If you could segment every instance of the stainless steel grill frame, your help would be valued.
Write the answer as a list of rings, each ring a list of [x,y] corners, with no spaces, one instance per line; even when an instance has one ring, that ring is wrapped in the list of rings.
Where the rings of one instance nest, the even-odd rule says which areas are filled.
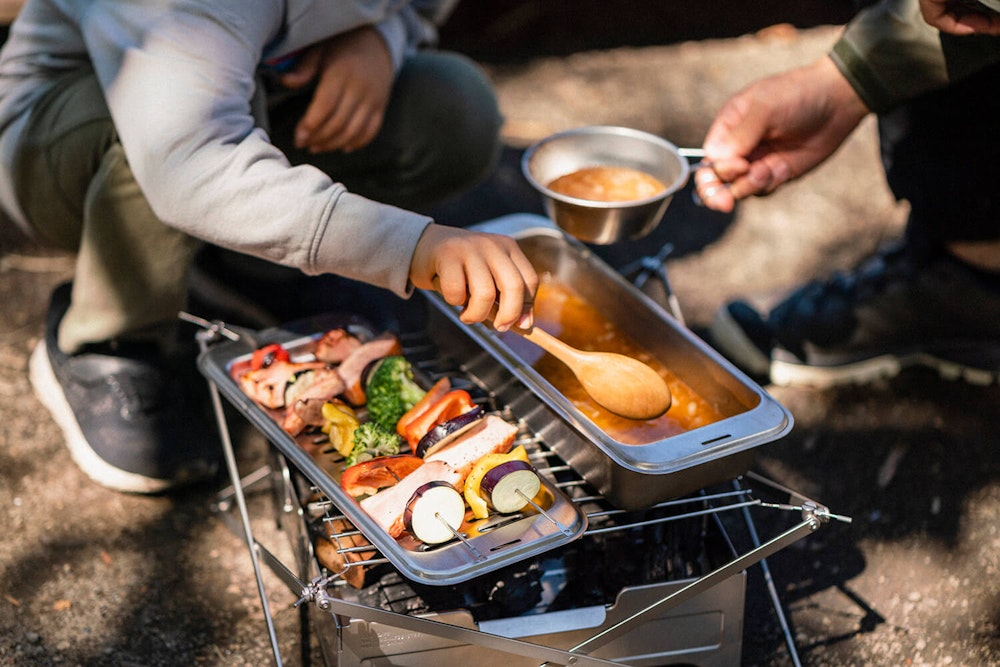
[[[706,667],[739,664],[746,568],[808,535],[834,517],[824,506],[780,487],[786,502],[770,505],[757,498],[750,484],[774,485],[753,474],[732,481],[732,488],[662,502],[642,513],[613,506],[600,495],[536,435],[525,436],[534,464],[587,512],[588,528],[581,541],[605,532],[633,529],[644,521],[667,522],[763,507],[800,513],[802,519],[786,531],[733,558],[702,576],[623,589],[614,605],[492,621],[478,625],[462,610],[417,617],[352,602],[340,574],[322,570],[314,555],[308,527],[309,520],[334,520],[342,516],[332,501],[322,499],[303,504],[303,483],[310,484],[277,447],[271,447],[272,463],[246,477],[240,476],[219,388],[209,382],[232,485],[218,494],[217,512],[247,543],[277,666],[283,664],[262,576],[262,566],[272,569],[307,609],[325,655],[330,665],[431,665],[469,657],[485,667],[546,664],[659,666],[673,660]],[[295,563],[287,566],[253,536],[244,490],[262,484],[270,488],[280,523],[292,545]],[[533,409],[530,392],[513,380],[511,386],[521,401],[515,412]],[[218,340],[225,325],[217,322],[204,331],[204,346]],[[408,350],[426,365],[434,361],[420,352],[420,344]],[[377,565],[388,561],[380,556],[351,565]],[[786,638],[794,655],[794,640]]]
[[[459,360],[437,351],[425,333],[404,340],[407,354],[425,374],[460,375],[490,392],[504,416],[521,425],[520,442],[528,448],[534,466],[586,516],[587,530],[575,541],[584,544],[608,532],[635,530],[647,524],[704,519],[715,525],[728,546],[723,561],[696,575],[622,587],[611,603],[551,611],[542,605],[523,615],[479,621],[462,608],[413,615],[362,604],[342,579],[344,572],[328,572],[317,562],[310,535],[310,524],[319,521],[333,522],[345,516],[333,500],[322,493],[327,481],[314,479],[298,466],[299,452],[289,451],[287,439],[277,442],[270,438],[271,464],[241,478],[219,387],[206,372],[232,486],[219,493],[216,504],[218,514],[247,544],[276,665],[283,663],[261,570],[268,566],[297,597],[317,635],[328,664],[344,666],[433,665],[468,659],[481,667],[533,665],[627,665],[640,667],[675,663],[711,667],[739,664],[747,567],[759,564],[767,573],[767,557],[817,530],[832,519],[850,521],[818,503],[750,472],[727,475],[750,465],[748,461],[726,468],[697,477],[695,482],[714,485],[639,508],[608,499],[552,446],[566,429],[560,419],[528,385],[485,350],[462,348]],[[254,537],[245,490],[265,485],[271,492],[280,525],[291,544],[295,563],[287,565]],[[205,329],[198,337],[204,354],[224,340],[253,339],[255,332],[240,331],[222,323],[201,321]],[[766,540],[759,539],[750,510],[789,512],[791,526]],[[735,516],[745,524],[753,544],[741,552],[730,542],[720,517]],[[799,664],[794,639],[789,633],[776,590],[768,589],[794,664]],[[347,546],[348,534],[332,535],[344,554],[372,548]],[[393,565],[382,553],[350,567]],[[762,490],[781,499],[766,503],[758,494]]]

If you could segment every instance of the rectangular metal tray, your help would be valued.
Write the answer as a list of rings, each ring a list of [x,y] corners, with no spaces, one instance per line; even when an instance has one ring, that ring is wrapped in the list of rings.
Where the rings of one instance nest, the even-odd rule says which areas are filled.
[[[647,444],[625,444],[608,435],[576,407],[489,328],[480,324],[469,326],[459,321],[457,311],[433,291],[424,294],[433,306],[430,321],[431,335],[458,356],[470,356],[478,349],[486,350],[511,375],[543,400],[544,408],[526,416],[529,426],[544,433],[548,445],[614,504],[625,509],[640,509],[742,474],[753,464],[754,448],[782,437],[793,427],[792,415],[759,386],[579,242],[568,237],[545,217],[521,213],[474,225],[475,229],[515,237],[540,275],[547,272],[571,287],[624,333],[669,369],[724,416],[718,421]],[[504,378],[491,378],[489,385],[504,386]]]
[[[534,513],[505,517],[490,528],[434,548],[428,548],[413,540],[396,540],[386,533],[313,457],[308,450],[313,449],[284,431],[272,415],[248,397],[239,387],[235,377],[248,364],[255,346],[267,343],[280,343],[296,358],[307,354],[324,330],[339,327],[375,334],[366,321],[349,314],[333,314],[259,332],[252,341],[244,339],[217,343],[198,356],[198,366],[203,375],[218,388],[220,394],[256,427],[326,498],[330,500],[403,575],[413,580],[434,585],[455,584],[542,553],[577,539],[587,528],[587,515],[558,488],[553,480],[541,474],[542,482],[555,498],[544,514]],[[537,439],[521,420],[518,438]]]

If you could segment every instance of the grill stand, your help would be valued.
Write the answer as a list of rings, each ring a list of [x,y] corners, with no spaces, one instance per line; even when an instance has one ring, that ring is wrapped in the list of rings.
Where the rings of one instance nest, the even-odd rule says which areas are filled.
[[[684,326],[685,322],[679,301],[670,283],[665,263],[674,250],[674,244],[666,241],[655,255],[641,257],[621,267],[619,271],[640,290]],[[793,636],[765,556],[759,560],[766,589],[783,634],[794,667],[802,667]],[[762,544],[748,508],[742,508],[744,522],[751,540],[755,548],[761,548]],[[806,521],[810,515],[820,520],[818,512],[826,512],[825,508],[821,508],[812,501],[804,499],[801,506]],[[692,151],[692,156],[704,158],[703,151]],[[691,192],[696,204],[700,204],[696,191]],[[773,483],[758,476],[757,480],[773,485]],[[793,491],[784,489],[790,497],[797,495]],[[837,516],[837,520],[850,521],[847,517]],[[828,520],[829,515],[821,520]]]
[[[286,477],[289,473],[283,459],[280,466],[266,466],[245,477],[240,476],[229,428],[218,387],[208,382],[212,403],[216,416],[231,486],[219,493],[214,509],[232,531],[243,539],[247,545],[266,624],[275,664],[280,667],[284,664],[264,581],[262,562],[299,598],[294,605],[302,610],[308,602],[321,612],[331,614],[339,631],[344,627],[340,617],[384,624],[410,632],[538,660],[541,666],[566,665],[585,667],[624,667],[625,663],[587,655],[623,635],[654,612],[662,613],[686,602],[757,563],[761,563],[771,600],[784,633],[788,650],[795,665],[800,665],[797,650],[766,562],[767,557],[807,536],[832,519],[849,522],[850,518],[830,513],[825,506],[787,490],[791,501],[786,504],[746,502],[720,509],[740,509],[755,548],[606,628],[567,650],[532,643],[483,631],[364,605],[330,595],[328,586],[338,575],[309,577],[310,566],[305,556],[311,549],[296,549],[299,573],[295,573],[254,537],[244,490],[273,479],[275,473]],[[751,504],[801,513],[801,522],[765,542],[760,541],[749,510]],[[296,521],[284,521],[288,514],[303,512],[297,498],[290,498],[287,485],[284,496],[277,499],[279,524],[294,542],[301,544],[309,540]],[[182,315],[204,327],[196,336],[202,351],[218,340],[242,335],[221,322],[211,322]],[[775,483],[748,472],[748,477],[780,489]],[[303,614],[302,640],[306,642],[308,622]],[[665,258],[671,249],[665,246],[660,254]],[[239,520],[232,516],[234,500]],[[741,489],[740,480],[733,480],[734,488]],[[652,269],[652,261],[647,261],[644,270]],[[658,277],[663,278],[663,270],[657,270]]]

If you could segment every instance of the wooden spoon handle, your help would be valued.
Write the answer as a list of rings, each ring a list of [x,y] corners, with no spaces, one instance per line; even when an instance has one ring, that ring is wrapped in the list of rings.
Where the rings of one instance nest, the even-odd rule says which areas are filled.
[[[537,326],[528,331],[517,327],[511,328],[514,332],[548,352],[567,365],[573,366],[573,362],[577,359],[579,351]]]

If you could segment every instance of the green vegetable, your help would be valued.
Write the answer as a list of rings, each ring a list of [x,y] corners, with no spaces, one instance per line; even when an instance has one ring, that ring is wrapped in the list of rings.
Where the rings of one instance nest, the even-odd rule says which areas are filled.
[[[387,431],[394,431],[398,420],[427,393],[415,381],[412,366],[404,356],[392,355],[382,359],[369,376],[366,386],[366,400],[369,420]]]
[[[382,456],[395,455],[399,453],[402,438],[393,431],[388,431],[370,421],[362,424],[354,431],[354,446],[352,450],[346,457],[346,462],[348,466]]]

